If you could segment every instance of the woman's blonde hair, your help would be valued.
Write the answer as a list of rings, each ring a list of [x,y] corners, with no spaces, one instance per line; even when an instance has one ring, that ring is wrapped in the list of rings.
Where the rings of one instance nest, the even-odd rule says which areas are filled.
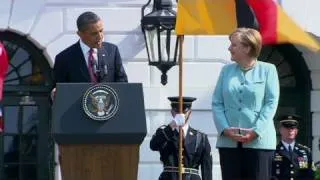
[[[248,55],[252,57],[257,58],[259,55],[261,51],[262,45],[262,39],[261,35],[257,30],[250,28],[237,28],[234,32],[229,35],[229,39],[233,36],[235,35],[239,37],[241,44],[245,45],[243,46],[248,46],[251,48],[249,53]]]

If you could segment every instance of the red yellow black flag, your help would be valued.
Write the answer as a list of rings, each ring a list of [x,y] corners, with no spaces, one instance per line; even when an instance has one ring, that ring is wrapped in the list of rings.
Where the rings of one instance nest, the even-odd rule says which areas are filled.
[[[312,49],[313,50],[320,50],[320,44],[315,40],[290,18],[276,1],[272,0],[178,0],[178,9],[176,27],[176,33],[179,35],[224,35],[229,34],[234,31],[237,27],[249,27],[258,29],[262,36],[264,44],[276,44],[289,43],[302,45]]]

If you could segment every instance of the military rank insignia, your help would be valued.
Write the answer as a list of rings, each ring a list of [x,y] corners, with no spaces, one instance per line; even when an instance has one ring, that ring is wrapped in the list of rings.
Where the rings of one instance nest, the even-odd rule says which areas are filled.
[[[278,154],[277,153],[274,157],[274,161],[279,161],[277,162],[282,161],[282,156]]]
[[[299,168],[302,169],[308,168],[308,159],[306,155],[302,156],[304,157],[298,157]]]

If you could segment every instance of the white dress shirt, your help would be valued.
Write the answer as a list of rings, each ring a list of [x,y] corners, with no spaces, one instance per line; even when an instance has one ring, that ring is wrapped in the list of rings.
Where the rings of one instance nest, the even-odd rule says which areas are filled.
[[[189,126],[188,122],[187,124],[186,124],[181,128],[183,129],[184,137],[186,137]],[[176,128],[175,129],[179,134],[179,127],[178,127]]]
[[[289,150],[289,144],[291,147],[292,151],[293,151],[295,143],[296,142],[293,142],[290,144],[283,141],[282,142],[282,143],[285,147],[288,152]]]

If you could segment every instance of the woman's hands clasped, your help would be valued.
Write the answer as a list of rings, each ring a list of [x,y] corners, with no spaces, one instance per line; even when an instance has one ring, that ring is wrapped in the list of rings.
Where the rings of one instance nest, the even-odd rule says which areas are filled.
[[[224,135],[228,137],[237,142],[245,143],[249,143],[253,141],[256,137],[257,139],[257,135],[255,131],[251,129],[247,129],[234,127],[232,127],[224,129],[223,134]]]

